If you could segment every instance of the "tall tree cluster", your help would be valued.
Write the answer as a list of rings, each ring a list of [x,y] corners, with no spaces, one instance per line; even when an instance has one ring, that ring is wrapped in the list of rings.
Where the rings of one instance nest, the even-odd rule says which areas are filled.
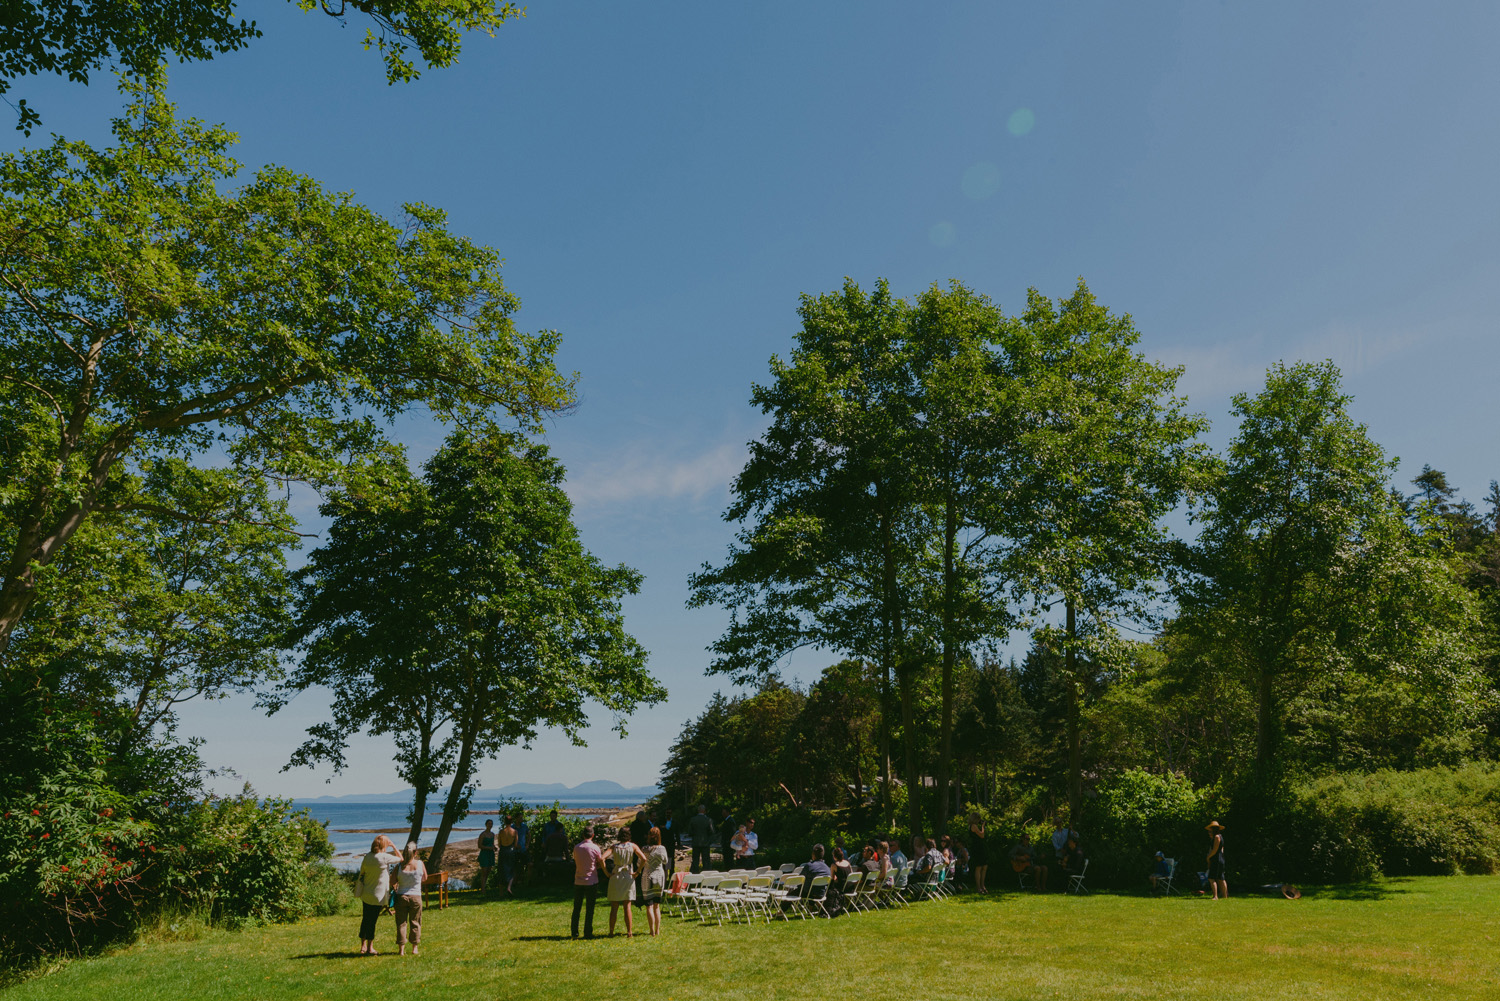
[[[752,448],[725,518],[742,526],[725,560],[694,575],[692,604],[728,607],[731,624],[712,647],[711,671],[758,687],[762,694],[717,702],[685,735],[663,772],[667,785],[765,797],[785,782],[822,807],[846,804],[869,752],[878,774],[871,794],[892,826],[892,789],[904,786],[908,829],[945,828],[959,800],[1082,812],[1099,783],[1134,767],[1272,795],[1291,777],[1329,770],[1450,764],[1496,753],[1500,492],[1492,483],[1487,512],[1458,498],[1441,471],[1425,468],[1408,496],[1390,485],[1394,465],[1349,413],[1350,400],[1332,363],[1273,366],[1261,391],[1234,397],[1238,434],[1221,457],[1198,441],[1207,424],[1173,394],[1178,371],[1145,360],[1132,321],[1101,306],[1083,285],[1055,304],[1033,289],[1017,317],[957,283],[901,301],[882,282],[869,292],[848,281],[839,292],[803,299],[796,349],[751,396],[772,424]],[[827,650],[867,669],[831,668],[802,696],[869,700],[870,748],[806,721],[750,770],[741,789],[694,749],[733,759],[736,729],[718,724],[772,691],[785,692],[778,666],[797,649]],[[1017,635],[1030,635],[1024,659],[1001,662],[998,651]],[[1191,518],[1187,540],[1166,530],[1173,511]],[[819,761],[829,781],[810,781],[798,764]]]
[[[772,359],[772,384],[753,388],[752,401],[773,420],[734,485],[735,500],[725,518],[745,524],[726,561],[694,575],[692,605],[723,604],[733,615],[710,669],[743,681],[772,677],[781,658],[801,647],[831,650],[878,664],[881,794],[888,821],[894,781],[918,788],[933,778],[939,790],[933,822],[944,827],[950,810],[956,674],[978,649],[1001,643],[1029,611],[1058,600],[1069,610],[1053,641],[1075,671],[1079,650],[1097,647],[1147,587],[1166,547],[1160,521],[1195,480],[1203,456],[1193,442],[1203,424],[1170,395],[1178,374],[1138,355],[1134,325],[1099,305],[1084,284],[1056,305],[1033,291],[1024,314],[1014,318],[959,283],[929,289],[911,303],[895,298],[883,282],[868,293],[850,280],[839,292],[803,299],[801,328],[791,360]],[[930,775],[919,764],[919,691],[936,678],[940,751]],[[921,797],[908,794],[906,823],[921,827]],[[899,764],[891,760],[893,741],[903,750]]]

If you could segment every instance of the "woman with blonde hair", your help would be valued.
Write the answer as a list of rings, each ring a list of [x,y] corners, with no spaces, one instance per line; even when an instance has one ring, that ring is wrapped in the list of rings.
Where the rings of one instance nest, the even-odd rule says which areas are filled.
[[[631,905],[635,898],[635,879],[638,871],[637,862],[642,866],[648,861],[642,850],[630,840],[629,828],[623,825],[619,830],[617,843],[609,848],[606,858],[611,864],[608,891],[608,899],[610,904],[609,933],[613,937],[618,912],[621,905],[625,906],[625,921],[626,937],[633,937],[633,917]]]
[[[362,859],[356,886],[357,894],[363,906],[360,930],[360,955],[375,955],[374,942],[377,920],[385,908],[390,888],[390,868],[401,861],[399,856],[394,853],[394,844],[386,835],[379,835],[373,840],[370,852]]]
[[[408,841],[402,856],[402,863],[396,874],[397,883],[395,901],[396,941],[399,955],[404,955],[409,933],[413,956],[418,955],[421,934],[422,886],[427,874],[424,863],[417,855],[417,843]]]

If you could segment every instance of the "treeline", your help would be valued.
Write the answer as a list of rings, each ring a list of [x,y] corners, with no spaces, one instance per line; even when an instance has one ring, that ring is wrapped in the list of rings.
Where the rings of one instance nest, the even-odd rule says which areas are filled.
[[[1016,317],[961,285],[931,288],[910,302],[848,282],[839,292],[804,299],[796,349],[751,396],[772,421],[735,483],[727,519],[742,526],[726,560],[693,576],[693,603],[732,611],[709,669],[752,687],[753,695],[717,699],[681,733],[662,772],[667,799],[858,809],[866,801],[883,830],[961,830],[950,818],[974,805],[1018,821],[1060,809],[1083,818],[1123,776],[1140,772],[1187,783],[1200,807],[1265,817],[1318,775],[1455,766],[1500,754],[1500,485],[1477,505],[1460,498],[1443,473],[1426,467],[1408,491],[1391,484],[1394,464],[1353,418],[1333,364],[1274,365],[1260,391],[1234,396],[1235,438],[1221,455],[1199,441],[1208,424],[1174,394],[1178,372],[1142,358],[1132,322],[1097,303],[1084,285],[1058,304],[1033,291]],[[804,690],[784,684],[778,670],[787,655],[807,648],[843,656]],[[1172,511],[1189,519],[1183,538],[1165,527]],[[1025,656],[1002,657],[1023,636]]]

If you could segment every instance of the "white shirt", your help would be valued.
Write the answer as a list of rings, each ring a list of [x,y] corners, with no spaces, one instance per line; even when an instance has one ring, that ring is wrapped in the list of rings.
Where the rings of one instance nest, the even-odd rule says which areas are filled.
[[[414,859],[413,864],[415,868],[409,871],[403,866],[397,869],[397,894],[405,896],[414,895],[420,895],[422,882],[427,874],[424,863],[419,859]]]
[[[749,855],[755,853],[758,849],[758,836],[755,832],[751,831],[746,833],[745,837],[746,847],[745,855]]]
[[[360,876],[364,884],[364,892],[360,898],[364,903],[374,906],[383,905],[389,893],[390,885],[390,866],[400,862],[400,857],[390,853],[381,853],[369,852],[361,862]]]

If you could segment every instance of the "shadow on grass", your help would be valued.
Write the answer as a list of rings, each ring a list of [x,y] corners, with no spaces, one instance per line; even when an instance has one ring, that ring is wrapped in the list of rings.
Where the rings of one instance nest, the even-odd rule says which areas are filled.
[[[564,941],[574,941],[573,936],[566,934],[554,934],[550,935],[525,935],[515,936],[510,940],[521,942],[532,942],[545,941],[549,942]],[[607,936],[601,935],[596,935],[595,938],[602,938]],[[581,937],[578,941],[584,941]]]
[[[1400,895],[1412,892],[1410,888],[1401,884],[1409,881],[1404,879],[1388,879],[1386,880],[1311,887],[1302,887],[1304,896],[1320,899],[1359,901],[1385,900]]]
[[[328,952],[311,953],[296,955],[288,958],[300,960],[313,959],[335,960],[340,959],[357,959],[366,958],[360,953],[353,951],[332,951]]]

